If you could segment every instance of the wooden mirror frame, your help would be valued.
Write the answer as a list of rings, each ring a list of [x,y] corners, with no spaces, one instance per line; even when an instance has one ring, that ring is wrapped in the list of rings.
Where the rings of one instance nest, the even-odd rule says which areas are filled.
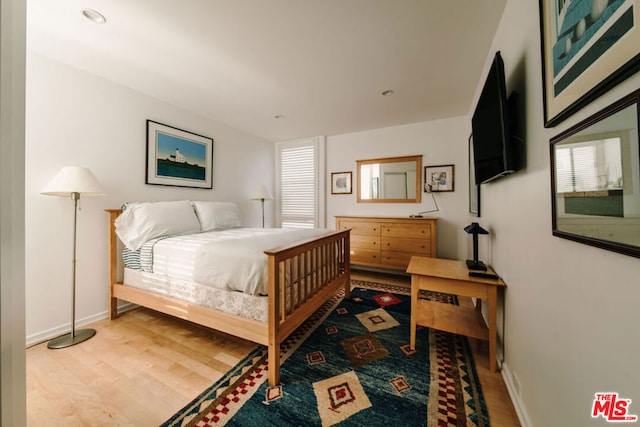
[[[357,160],[357,203],[421,203],[421,195],[422,155],[416,155],[414,156],[407,156],[384,158],[361,160]],[[362,198],[362,166],[377,164],[402,163],[403,162],[415,162],[415,197],[411,198],[408,194],[408,198],[389,198],[385,199],[381,198]]]
[[[638,117],[640,113],[640,89],[621,99],[558,135],[550,140],[552,209],[552,235],[559,237],[635,257],[640,257],[640,217],[637,213],[640,208],[640,158],[638,145],[640,140]],[[556,169],[558,147],[576,145],[586,141],[605,139],[612,136],[617,137],[621,142],[622,172],[621,185],[613,185],[620,188],[609,189],[608,183],[603,189],[558,192],[560,178]],[[615,197],[621,198],[620,207],[615,213],[593,210],[593,200],[601,202]],[[609,118],[634,106],[636,111],[631,111],[621,116],[617,116],[615,121]],[[568,200],[580,202],[572,202],[572,211],[568,211]],[[580,177],[573,177],[569,182],[581,181]]]

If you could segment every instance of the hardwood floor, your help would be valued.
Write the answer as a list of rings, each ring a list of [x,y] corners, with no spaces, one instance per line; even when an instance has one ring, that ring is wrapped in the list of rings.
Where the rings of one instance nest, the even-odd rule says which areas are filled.
[[[81,344],[61,350],[49,350],[44,342],[26,350],[27,376],[27,425],[32,426],[156,426],[165,421],[217,380],[251,350],[256,344],[139,307],[112,321],[104,320],[91,325],[97,332],[96,336]],[[491,374],[488,369],[488,347],[486,342],[470,339],[492,426],[519,426],[518,420],[500,373]],[[380,281],[408,286],[410,278],[359,271],[353,271],[353,279]]]
[[[252,349],[256,344],[220,333],[149,310],[138,307],[113,321],[104,320],[92,325],[97,332],[96,336],[81,344],[61,350],[48,350],[45,343],[26,349],[27,376],[27,420],[29,426],[125,426],[157,426],[169,418],[218,379]]]

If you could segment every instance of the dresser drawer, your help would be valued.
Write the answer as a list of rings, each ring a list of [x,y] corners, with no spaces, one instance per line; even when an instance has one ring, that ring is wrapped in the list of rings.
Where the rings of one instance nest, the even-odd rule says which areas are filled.
[[[380,249],[380,239],[378,236],[370,235],[364,235],[350,234],[350,244],[351,248],[357,248],[366,250],[379,251]]]
[[[405,270],[410,262],[411,258],[414,254],[403,252],[395,252],[382,250],[381,255],[381,264],[388,267],[393,268]]]
[[[427,225],[415,223],[407,223],[403,224],[397,223],[383,223],[381,226],[381,236],[398,237],[420,238],[431,239],[431,228]]]
[[[351,236],[356,235],[372,235],[379,236],[380,234],[381,224],[373,222],[349,221],[339,221],[339,230],[351,229]]]
[[[350,257],[351,263],[356,264],[380,264],[380,250],[370,250],[355,248],[352,247],[350,251]]]
[[[417,255],[430,256],[431,250],[431,243],[430,239],[418,238],[388,237],[383,236],[381,240],[382,242],[382,251],[392,251],[413,253]]]

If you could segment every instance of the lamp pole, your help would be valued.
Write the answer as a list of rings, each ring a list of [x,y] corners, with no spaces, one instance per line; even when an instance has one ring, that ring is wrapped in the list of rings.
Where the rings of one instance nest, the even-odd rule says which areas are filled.
[[[260,186],[251,198],[253,200],[258,200],[261,202],[262,216],[262,228],[266,227],[265,226],[265,217],[264,204],[265,200],[273,200],[273,196],[269,191],[266,186]]]
[[[81,330],[76,333],[75,328],[76,276],[76,269],[77,221],[78,202],[80,198],[80,192],[72,192],[71,197],[74,203],[73,237],[72,268],[72,302],[71,325],[71,332],[49,341],[47,347],[50,349],[59,349],[68,347],[85,341],[94,336],[97,332],[93,329],[85,329]]]

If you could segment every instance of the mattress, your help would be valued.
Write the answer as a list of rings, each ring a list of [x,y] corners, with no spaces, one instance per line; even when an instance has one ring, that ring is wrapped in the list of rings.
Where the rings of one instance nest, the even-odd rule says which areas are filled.
[[[268,282],[266,250],[288,245],[325,234],[329,230],[321,229],[308,229],[258,228],[238,227],[183,235],[164,237],[151,240],[143,245],[138,251],[125,251],[123,255],[127,268],[153,274],[161,281],[176,281],[180,283],[195,283],[199,286],[215,288],[224,291],[237,291],[254,296],[267,294]]]
[[[205,307],[222,311],[226,313],[266,323],[268,319],[268,298],[264,296],[255,296],[241,292],[221,289],[184,280],[160,276],[153,273],[124,268],[124,283],[129,286],[190,303],[201,305]]]

